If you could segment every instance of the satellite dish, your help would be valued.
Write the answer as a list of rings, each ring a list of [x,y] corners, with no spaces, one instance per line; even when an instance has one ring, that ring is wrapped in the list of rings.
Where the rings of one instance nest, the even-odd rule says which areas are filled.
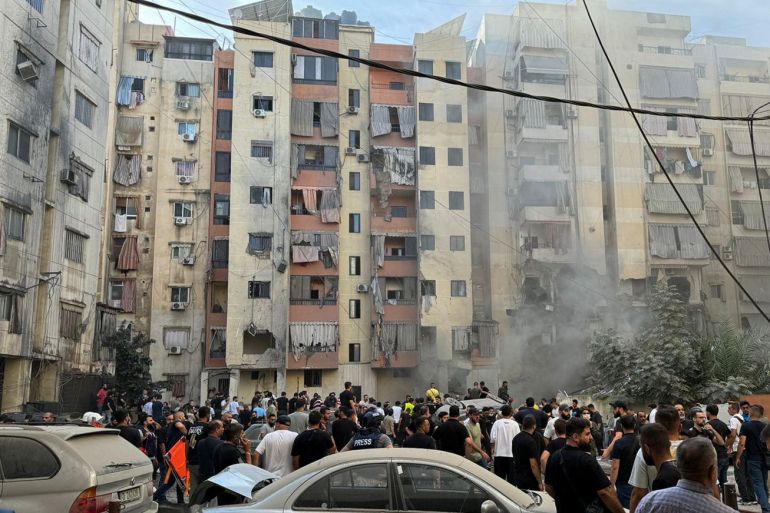
[[[233,18],[237,19],[239,20],[243,18],[243,13],[242,9],[238,8],[237,8],[233,10]]]
[[[247,330],[246,330],[250,335],[255,336],[256,336],[258,330],[256,325],[252,322],[251,322],[247,328]]]

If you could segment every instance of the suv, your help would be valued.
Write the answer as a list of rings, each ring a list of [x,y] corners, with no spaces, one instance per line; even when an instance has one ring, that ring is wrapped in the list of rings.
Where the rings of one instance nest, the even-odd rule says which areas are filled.
[[[121,437],[118,430],[72,425],[33,426],[5,424],[0,426],[0,504],[5,508],[19,512],[34,511],[67,511],[71,513],[100,513],[110,509],[110,503],[118,503],[121,513],[154,513],[159,508],[153,500],[153,465],[144,454]]]

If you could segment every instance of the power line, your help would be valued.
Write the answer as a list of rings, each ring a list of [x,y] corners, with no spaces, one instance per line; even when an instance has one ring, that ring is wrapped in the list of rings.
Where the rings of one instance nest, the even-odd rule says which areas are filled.
[[[342,60],[359,62],[370,67],[419,78],[425,78],[448,84],[481,91],[499,93],[520,98],[529,99],[551,103],[557,103],[589,108],[649,115],[661,117],[675,117],[719,121],[770,121],[770,115],[760,117],[716,116],[694,113],[669,113],[637,108],[630,106],[608,105],[578,100],[536,95],[520,91],[501,88],[475,83],[470,83],[436,75],[428,74],[415,70],[392,66],[376,61],[360,57],[345,55],[335,51],[312,47],[298,42],[272,35],[215,21],[199,15],[160,5],[149,0],[129,0],[130,2],[170,12],[199,22],[213,25],[242,34],[266,39],[282,45],[291,47]]]
[[[759,172],[755,148],[753,120],[748,122],[749,135],[756,180],[757,180],[757,187],[759,194],[760,206],[767,244],[770,252],[770,232],[768,232],[768,226],[763,199],[762,188],[760,183]],[[770,102],[767,102],[752,112],[752,117],[760,110],[770,104]]]
[[[583,5],[598,43],[625,101],[629,108],[629,111],[647,146],[654,157],[683,207],[694,225],[714,256],[732,279],[762,316],[770,323],[770,316],[762,310],[757,302],[729,268],[720,255],[708,239],[702,227],[700,226],[690,208],[679,191],[675,186],[673,180],[664,166],[659,156],[657,155],[651,142],[640,123],[636,112],[631,108],[631,103],[606,49],[597,29],[587,3],[587,0],[583,0]],[[750,127],[753,119],[749,117]]]

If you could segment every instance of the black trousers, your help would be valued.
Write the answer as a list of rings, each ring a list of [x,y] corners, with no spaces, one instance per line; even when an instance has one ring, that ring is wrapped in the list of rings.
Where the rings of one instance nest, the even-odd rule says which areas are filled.
[[[512,484],[514,483],[513,457],[505,457],[495,456],[493,461],[494,473],[499,477],[507,481]]]

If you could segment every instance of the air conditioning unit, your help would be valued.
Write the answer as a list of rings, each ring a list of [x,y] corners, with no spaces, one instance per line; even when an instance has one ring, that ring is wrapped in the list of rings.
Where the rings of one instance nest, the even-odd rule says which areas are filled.
[[[175,217],[174,220],[174,224],[178,226],[182,226],[187,224],[187,218],[183,217]]]
[[[173,302],[171,305],[171,310],[178,311],[182,311],[186,309],[186,303],[180,302]]]
[[[179,176],[178,179],[178,183],[181,184],[190,184],[192,180],[192,178],[188,176]]]
[[[186,133],[182,135],[182,140],[185,142],[195,142],[196,138],[196,136],[197,135],[193,134]]]
[[[727,261],[729,260],[733,260],[733,253],[732,249],[726,248],[722,250],[722,256],[723,260]]]
[[[347,147],[345,150],[345,154],[348,155],[355,155],[356,153],[356,148],[351,147]]]
[[[60,179],[64,183],[71,185],[75,185],[77,182],[77,177],[75,171],[69,168],[62,170]]]
[[[364,153],[362,154],[358,154],[357,157],[358,162],[360,162],[365,163],[370,161],[369,155]]]
[[[265,118],[266,116],[266,111],[262,109],[253,109],[252,113],[254,117],[261,118]]]
[[[178,100],[176,106],[177,109],[180,110],[185,111],[190,109],[191,105],[189,100]]]
[[[714,152],[713,148],[704,148],[702,151],[703,156],[705,157],[709,157],[713,156]]]
[[[181,346],[170,346],[168,349],[168,353],[171,354],[178,355],[182,353],[182,349]]]
[[[357,292],[360,293],[368,293],[369,291],[369,285],[367,284],[359,284],[357,287]]]
[[[187,256],[189,257],[185,257],[182,261],[182,264],[185,265],[190,266],[194,265],[195,261],[195,257],[193,256]]]
[[[514,118],[515,116],[515,111],[511,109],[507,109],[509,110],[506,110],[505,114],[507,118]]]
[[[355,106],[349,106],[347,110],[347,113],[353,115],[358,114],[359,112],[359,107]]]
[[[569,119],[577,119],[578,117],[578,115],[577,110],[573,109],[569,109],[571,110],[567,110],[566,117]]]
[[[17,64],[17,69],[22,79],[26,81],[36,80],[39,77],[37,68],[33,62],[29,61],[25,61]]]

